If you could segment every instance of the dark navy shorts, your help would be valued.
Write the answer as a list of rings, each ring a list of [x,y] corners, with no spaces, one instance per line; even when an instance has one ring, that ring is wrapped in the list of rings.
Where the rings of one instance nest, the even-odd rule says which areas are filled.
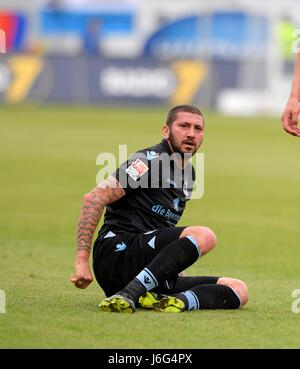
[[[112,230],[97,238],[94,244],[93,253],[93,267],[95,276],[97,281],[107,296],[111,296],[122,289],[141,272],[163,248],[172,242],[180,238],[181,234],[186,227],[170,227],[149,232],[137,234],[121,233]],[[215,284],[219,277],[183,277],[175,275],[173,279],[165,282],[152,291],[160,293],[172,294],[185,291],[199,284]]]

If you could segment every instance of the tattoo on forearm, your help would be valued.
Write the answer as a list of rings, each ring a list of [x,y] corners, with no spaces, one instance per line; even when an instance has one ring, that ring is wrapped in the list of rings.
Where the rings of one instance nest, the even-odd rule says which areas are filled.
[[[77,250],[85,250],[90,252],[91,244],[92,237],[104,207],[103,200],[98,196],[94,193],[91,193],[91,197],[85,199],[84,205],[82,206],[79,219],[77,233]]]
[[[125,193],[123,189],[119,187],[108,187],[109,183],[107,183],[105,188],[105,182],[103,187],[94,189],[89,195],[85,197],[84,204],[81,209],[77,230],[77,251],[84,250],[90,252],[93,235],[105,206],[120,199]]]

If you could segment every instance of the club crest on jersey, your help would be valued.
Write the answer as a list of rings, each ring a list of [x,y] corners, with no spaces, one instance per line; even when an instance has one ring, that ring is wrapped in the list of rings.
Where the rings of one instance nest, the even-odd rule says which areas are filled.
[[[136,159],[126,170],[126,171],[131,178],[136,181],[137,180],[149,170],[148,166],[142,161],[140,159]]]

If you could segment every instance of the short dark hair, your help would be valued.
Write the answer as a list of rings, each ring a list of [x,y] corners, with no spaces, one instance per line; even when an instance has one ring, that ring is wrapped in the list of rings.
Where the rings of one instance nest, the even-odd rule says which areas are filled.
[[[202,117],[202,118],[204,122],[204,118],[202,113],[197,107],[190,105],[179,105],[174,107],[169,111],[169,112],[167,116],[166,123],[167,126],[171,127],[173,123],[176,119],[178,111],[179,112],[187,112],[195,114],[197,114]]]

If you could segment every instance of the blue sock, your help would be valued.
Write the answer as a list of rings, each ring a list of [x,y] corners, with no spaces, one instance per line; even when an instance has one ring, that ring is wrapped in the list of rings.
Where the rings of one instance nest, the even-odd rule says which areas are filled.
[[[189,290],[180,293],[175,296],[182,300],[183,300],[185,304],[185,309],[183,310],[199,310],[200,308],[200,304],[198,298],[195,293],[191,290]]]
[[[144,268],[138,275],[136,278],[145,288],[148,292],[158,286],[158,283],[156,278],[150,270],[146,268]]]

